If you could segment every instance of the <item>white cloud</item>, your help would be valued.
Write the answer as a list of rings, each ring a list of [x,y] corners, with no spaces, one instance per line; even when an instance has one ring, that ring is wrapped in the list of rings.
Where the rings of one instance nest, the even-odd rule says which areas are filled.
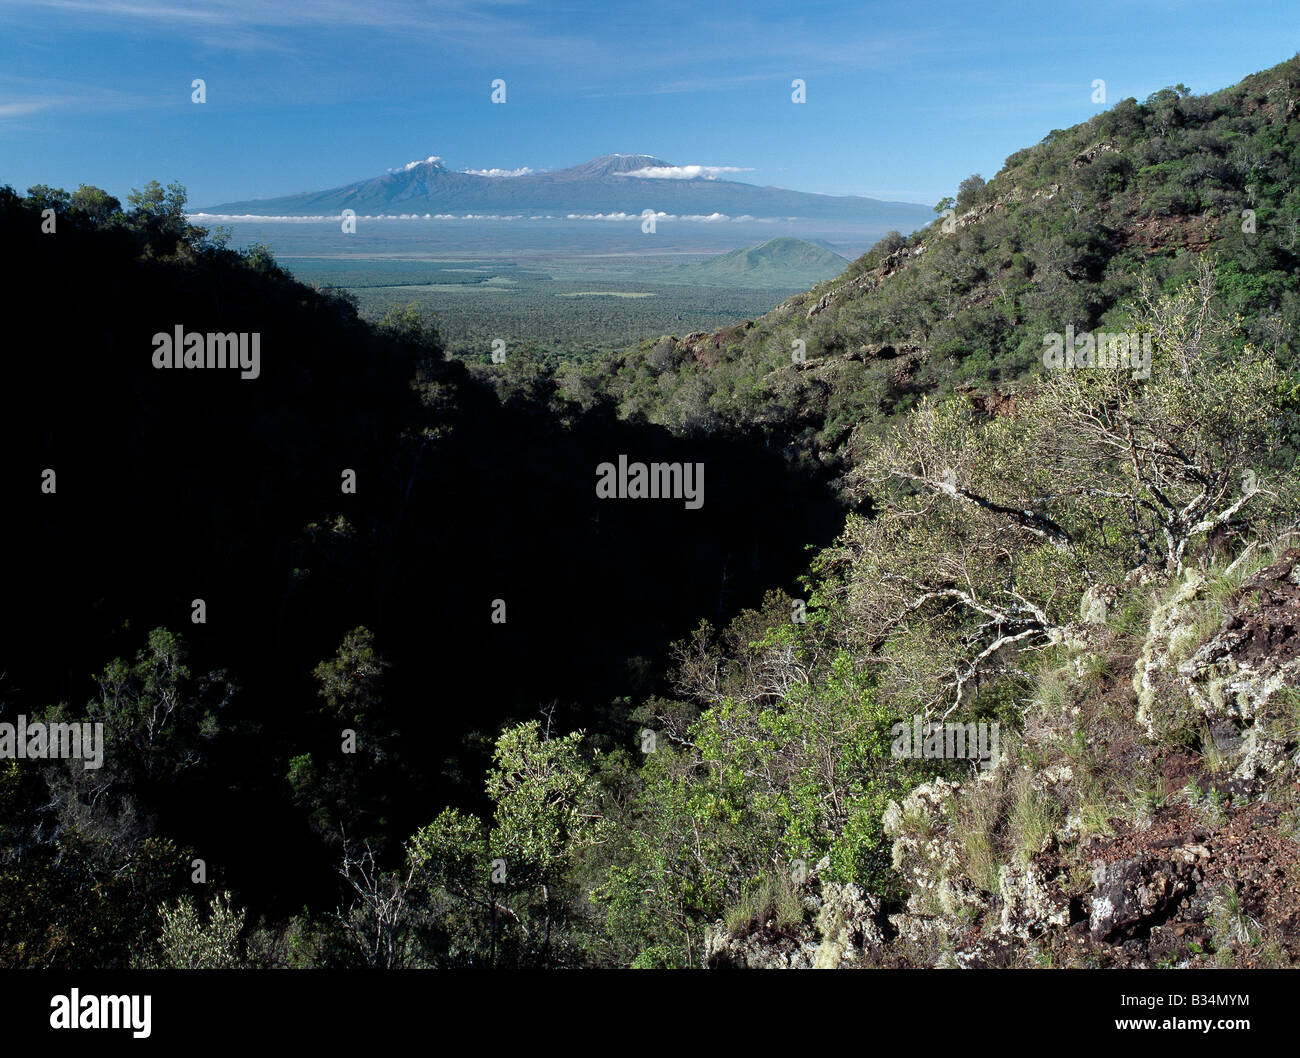
[[[441,166],[443,160],[438,156],[430,156],[426,159],[420,160],[415,160],[407,163],[403,166],[395,169],[389,169],[389,173],[398,172],[408,172],[411,170],[424,165],[430,165]]]
[[[467,169],[461,171],[467,174],[496,178],[509,178],[532,174],[534,170],[527,166],[514,169],[489,168],[485,169]]]
[[[657,211],[653,213],[656,220],[708,223],[713,223],[737,220],[742,218],[733,218],[723,213],[678,215]],[[568,220],[601,221],[641,221],[645,214],[631,214],[623,212],[613,212],[611,213],[579,214],[567,214],[564,219]]]
[[[652,166],[628,172],[626,176],[647,179],[675,179],[679,180],[700,179],[715,179],[722,174],[754,171],[748,168],[725,166],[684,165],[686,166]]]

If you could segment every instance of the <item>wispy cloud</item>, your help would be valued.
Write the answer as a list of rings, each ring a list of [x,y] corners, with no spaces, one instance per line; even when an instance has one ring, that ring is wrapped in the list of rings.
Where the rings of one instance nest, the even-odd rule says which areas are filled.
[[[83,84],[58,80],[40,80],[0,76],[0,120],[12,120],[40,113],[62,110],[76,110],[96,112],[118,111],[166,105],[155,98],[147,98],[95,85]]]
[[[752,168],[729,166],[711,166],[692,164],[681,166],[653,166],[627,172],[625,176],[646,179],[670,179],[679,180],[702,179],[715,179],[720,175],[729,173],[752,172]]]
[[[486,169],[465,169],[461,171],[467,174],[496,178],[509,178],[532,174],[535,170],[526,166],[515,169],[490,168]]]
[[[0,101],[0,118],[23,116],[54,108],[62,104],[63,100],[55,98],[49,98],[6,103]]]
[[[240,51],[297,49],[296,35],[309,31],[363,31],[439,42],[459,52],[472,52],[479,56],[509,56],[511,63],[554,63],[556,54],[604,55],[612,60],[614,47],[605,48],[598,37],[568,35],[546,31],[545,10],[512,0],[321,0],[293,3],[258,0],[206,0],[190,3],[179,0],[0,0],[0,10],[15,17],[39,15],[41,28],[47,27],[51,13],[63,13],[65,24],[76,18],[79,29],[127,27],[148,24],[169,36],[193,40],[211,47]]]

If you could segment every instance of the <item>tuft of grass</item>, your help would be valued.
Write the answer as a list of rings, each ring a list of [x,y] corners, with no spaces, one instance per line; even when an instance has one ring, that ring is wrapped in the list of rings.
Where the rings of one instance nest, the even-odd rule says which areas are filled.
[[[1088,654],[1083,663],[1081,676],[1085,685],[1095,687],[1099,686],[1115,674],[1116,666],[1116,660],[1106,652],[1097,652]]]
[[[905,805],[901,821],[904,831],[913,835],[921,842],[930,840],[936,832],[936,821],[924,805]]]
[[[1212,829],[1216,829],[1225,825],[1227,821],[1227,814],[1225,800],[1222,794],[1216,790],[1212,790],[1203,796],[1200,795],[1199,787],[1195,787],[1197,796],[1192,803],[1193,810],[1198,812],[1203,822]]]
[[[1099,759],[1095,739],[1083,725],[1074,728],[1068,738],[1061,743],[1064,755],[1077,779],[1093,777],[1103,770],[1102,763]]]
[[[1069,666],[1059,665],[1051,668],[1046,668],[1038,674],[1034,699],[1037,706],[1046,715],[1058,714],[1066,708],[1074,681]]]
[[[1300,689],[1292,688],[1283,688],[1270,697],[1264,729],[1268,737],[1284,743],[1293,743],[1300,742]]]
[[[1156,601],[1155,593],[1148,589],[1138,589],[1131,592],[1120,600],[1113,612],[1108,625],[1117,638],[1131,640],[1145,638]]]
[[[1170,796],[1167,783],[1163,775],[1157,773],[1154,784],[1148,785],[1139,779],[1130,783],[1125,792],[1125,797],[1131,809],[1132,822],[1137,826],[1147,825],[1168,802]]]
[[[1026,863],[1041,850],[1047,839],[1061,823],[1061,805],[1054,797],[1045,795],[1034,790],[1028,781],[1022,781],[1015,792],[1015,798],[1011,814],[1010,825],[1014,854],[1019,862]]]
[[[1262,943],[1262,935],[1258,924],[1246,914],[1239,894],[1233,885],[1226,883],[1210,903],[1208,920],[1217,963],[1222,966],[1233,963],[1233,949],[1256,948]]]
[[[1099,784],[1089,783],[1078,795],[1076,801],[1076,809],[1079,820],[1080,838],[1086,838],[1092,836],[1113,836],[1114,832],[1111,819],[1119,813],[1111,800],[1107,797]]]
[[[779,931],[789,930],[803,923],[804,913],[803,900],[793,882],[782,873],[763,875],[745,891],[739,900],[724,912],[724,921],[729,932],[736,935],[767,927],[773,927]]]
[[[1228,762],[1220,750],[1208,724],[1204,724],[1202,728],[1200,753],[1210,774],[1219,774],[1224,770]]]
[[[1224,619],[1232,605],[1233,597],[1240,587],[1251,567],[1247,562],[1234,569],[1217,566],[1208,569],[1195,599],[1191,601],[1187,618],[1171,637],[1169,643],[1170,653],[1175,664],[1180,664],[1192,656],[1198,648],[1220,631]]]
[[[997,791],[991,789],[973,794],[963,821],[964,870],[968,878],[981,891],[995,894],[999,892],[999,876],[1000,864],[998,858],[996,835],[1000,815],[999,808],[1000,797]]]

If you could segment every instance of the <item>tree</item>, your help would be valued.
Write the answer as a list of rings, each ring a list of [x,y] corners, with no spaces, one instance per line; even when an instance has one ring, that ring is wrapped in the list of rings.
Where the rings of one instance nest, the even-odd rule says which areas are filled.
[[[121,204],[119,200],[102,189],[82,183],[71,196],[70,207],[73,211],[83,214],[97,224],[106,223],[121,212]]]
[[[341,833],[353,839],[367,839],[383,846],[380,823],[386,817],[388,804],[395,792],[393,755],[397,731],[382,698],[382,683],[389,664],[376,649],[373,633],[361,625],[346,633],[333,657],[319,663],[312,672],[319,685],[318,693],[334,726],[326,728],[327,749],[317,754],[305,753],[291,758],[288,779],[299,803],[310,807],[313,827],[332,841]]]
[[[435,314],[424,312],[418,302],[411,302],[403,306],[390,308],[379,321],[379,326],[385,330],[417,345],[441,353],[441,343],[437,329],[437,318]]]
[[[168,253],[175,251],[191,253],[201,248],[209,233],[207,229],[188,224],[186,213],[186,188],[175,180],[164,188],[155,180],[151,180],[141,189],[133,189],[128,195],[128,203],[131,209],[128,219],[154,245]]]
[[[960,212],[968,210],[982,203],[985,198],[986,181],[978,174],[972,174],[960,182],[956,199],[956,209]]]
[[[155,781],[173,781],[178,774],[200,763],[207,743],[218,733],[218,714],[229,704],[236,688],[221,671],[211,672],[195,683],[185,662],[187,650],[181,638],[162,627],[149,632],[147,646],[138,652],[134,663],[115,658],[99,676],[99,696],[88,705],[87,719],[104,723],[107,764]]]
[[[1241,321],[1221,318],[1215,306],[1215,275],[1208,261],[1201,260],[1195,278],[1171,295],[1159,296],[1151,282],[1143,286],[1137,328],[1149,333],[1155,352],[1149,381],[1135,380],[1127,368],[1057,372],[1042,393],[1043,428],[1034,439],[1064,474],[1060,485],[1076,499],[1100,499],[1124,511],[1138,560],[1155,559],[1170,573],[1182,571],[1192,540],[1222,528],[1248,533],[1254,524],[1287,507],[1292,483],[1284,477],[1271,489],[1260,456],[1280,446],[1295,397],[1272,357],[1248,345],[1238,348],[1234,339]]]
[[[165,188],[156,180],[150,180],[143,189],[132,189],[128,195],[128,201],[135,219],[162,227],[184,226],[185,221],[186,189],[178,182],[174,181]]]
[[[590,770],[578,753],[584,736],[580,731],[552,739],[536,720],[510,728],[498,739],[486,788],[495,806],[491,848],[503,859],[516,887],[524,887],[540,894],[540,934],[536,940],[537,955],[545,964],[551,960],[552,927],[565,902],[556,898],[575,854],[586,838],[594,819],[588,803]]]
[[[373,633],[362,625],[346,633],[334,657],[318,664],[312,674],[320,684],[318,693],[332,713],[339,719],[362,726],[371,718],[381,700],[380,685],[389,664],[376,652]]]
[[[408,851],[423,887],[425,907],[436,910],[449,950],[468,964],[546,966],[573,964],[581,958],[572,934],[572,909],[579,903],[571,875],[581,853],[595,840],[599,830],[590,767],[581,757],[582,731],[555,738],[535,720],[508,729],[498,738],[486,787],[494,806],[492,826],[450,808],[412,838]]]
[[[405,872],[384,873],[379,870],[372,849],[368,846],[358,855],[345,842],[342,865],[337,870],[357,898],[348,909],[337,911],[337,918],[353,941],[365,965],[370,968],[387,969],[401,968],[408,963],[408,907],[412,880],[419,861],[409,856]]]
[[[184,896],[173,903],[160,906],[158,911],[162,924],[155,952],[137,961],[137,967],[153,969],[235,969],[247,966],[241,935],[245,920],[245,911],[235,909],[229,891],[212,896],[206,922],[201,918],[192,897]]]
[[[1195,280],[1166,297],[1146,288],[1125,334],[1128,359],[1110,358],[1110,341],[1094,363],[1052,371],[1037,393],[1023,392],[1014,417],[984,415],[965,398],[923,402],[851,475],[854,490],[877,508],[871,520],[852,516],[840,541],[818,560],[827,588],[846,606],[865,649],[877,657],[889,692],[929,708],[958,709],[983,679],[1024,675],[1016,657],[1060,639],[1087,586],[1118,583],[1132,568],[1154,561],[1171,574],[1182,569],[1193,541],[1217,530],[1250,534],[1294,506],[1294,476],[1257,464],[1279,444],[1296,396],[1271,357],[1234,343],[1235,326],[1215,313],[1213,272],[1204,264]],[[1141,363],[1144,333],[1153,350],[1148,379]]]
[[[26,201],[28,205],[37,210],[52,208],[58,213],[65,213],[69,207],[71,197],[67,191],[44,184],[39,184],[28,188],[26,195]]]

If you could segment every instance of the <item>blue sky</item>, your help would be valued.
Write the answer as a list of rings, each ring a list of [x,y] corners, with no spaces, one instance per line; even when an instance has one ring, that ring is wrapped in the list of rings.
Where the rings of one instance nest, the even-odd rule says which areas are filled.
[[[151,178],[185,183],[193,206],[332,187],[436,154],[454,169],[557,169],[606,153],[650,153],[679,165],[736,166],[735,179],[805,190],[935,203],[972,171],[991,177],[1009,153],[1106,108],[1092,101],[1093,79],[1105,79],[1108,105],[1182,81],[1198,93],[1223,87],[1300,51],[1300,22],[1295,1],[995,2],[860,3],[752,0],[727,4],[657,0],[653,3],[399,0],[212,0],[0,0],[0,183],[97,184],[120,196]],[[489,101],[494,78],[506,80],[506,104]],[[806,81],[807,103],[791,103],[792,79]],[[207,103],[190,102],[194,78],[206,80]]]

